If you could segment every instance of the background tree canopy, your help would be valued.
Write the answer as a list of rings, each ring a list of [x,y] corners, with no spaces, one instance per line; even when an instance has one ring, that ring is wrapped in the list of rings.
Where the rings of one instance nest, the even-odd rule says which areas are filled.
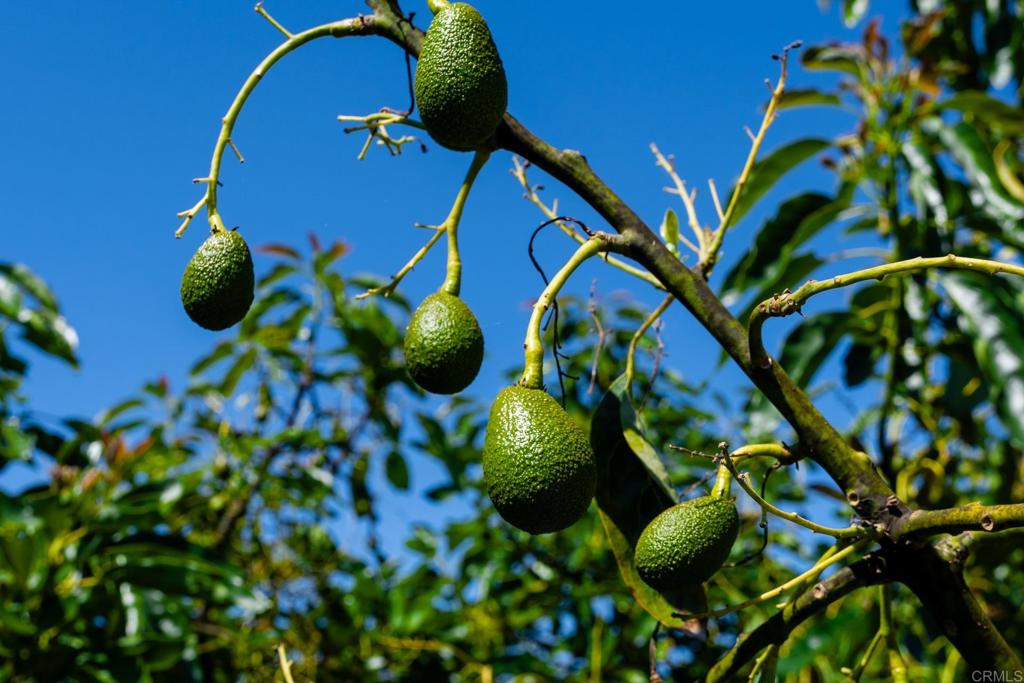
[[[622,381],[630,341],[652,310],[635,298],[601,288],[561,296],[558,319],[545,330],[548,349],[557,330],[564,387],[550,366],[547,384],[611,463],[588,515],[565,532],[531,537],[499,519],[481,482],[480,453],[489,405],[469,396],[430,401],[408,378],[401,353],[403,332],[414,304],[401,294],[357,300],[355,296],[388,280],[358,275],[346,242],[310,233],[307,243],[260,244],[257,299],[243,323],[214,339],[186,376],[151,380],[92,420],[46,414],[28,401],[22,387],[31,359],[43,354],[77,367],[77,337],[48,286],[26,264],[0,263],[0,472],[16,461],[48,472],[47,482],[0,495],[0,681],[283,681],[276,647],[283,643],[295,681],[635,681],[746,680],[753,666],[760,681],[961,680],[998,631],[1014,651],[990,662],[1011,663],[1024,642],[1024,548],[1014,511],[922,522],[912,515],[887,523],[887,538],[788,592],[726,615],[700,619],[679,617],[754,599],[812,568],[835,540],[769,516],[741,492],[741,534],[727,565],[699,591],[665,600],[631,575],[629,514],[639,508],[651,480],[686,498],[709,489],[719,444],[786,444],[785,457],[737,461],[772,504],[833,527],[878,518],[835,483],[768,393],[750,384],[689,379],[691,362],[728,372],[729,356],[699,359],[663,346],[657,323],[639,338],[631,396]],[[818,132],[765,144],[730,219],[735,226],[789,172],[815,159],[830,173],[827,190],[802,191],[780,200],[746,244],[727,234],[728,252],[709,285],[744,324],[763,301],[859,268],[947,254],[1019,264],[1024,239],[1024,23],[1016,2],[911,1],[907,19],[883,32],[864,2],[842,2],[843,18],[862,32],[858,42],[806,45],[793,57],[786,89],[774,102],[782,113],[800,107],[839,108],[853,118],[838,138]],[[977,272],[938,269],[874,278],[807,302],[800,317],[764,325],[767,352],[812,399],[843,407],[828,414],[852,450],[864,453],[908,510],[1024,503],[1024,281]],[[989,621],[966,625],[987,632],[953,647],[942,607],[919,596],[960,585],[922,585],[899,538],[923,532],[965,580]],[[422,461],[444,473],[439,484],[416,493],[456,511],[435,524],[411,527],[401,552],[389,552],[381,539],[380,514],[410,488],[410,471]],[[518,158],[496,155],[513,167],[529,198],[549,210],[556,195],[568,209],[570,193]],[[673,253],[686,254],[690,214],[676,195],[659,228]],[[367,530],[365,549],[345,550],[337,533],[347,524]],[[804,71],[823,71],[830,86],[812,90],[801,82]],[[518,356],[506,359],[510,384],[522,370]],[[679,180],[671,158],[661,157],[670,185]],[[524,299],[540,292],[540,280],[523,285]],[[700,222],[716,222],[706,201]],[[374,2],[378,14],[395,3]]]

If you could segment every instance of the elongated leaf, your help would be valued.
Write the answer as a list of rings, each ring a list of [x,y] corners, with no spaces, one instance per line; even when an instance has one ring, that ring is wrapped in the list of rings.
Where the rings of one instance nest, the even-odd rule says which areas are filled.
[[[830,147],[831,141],[817,138],[805,138],[784,145],[776,149],[755,164],[742,191],[731,220],[731,225],[735,225],[764,194],[768,192],[783,175],[804,161]]]
[[[946,199],[939,185],[940,170],[925,145],[919,140],[909,140],[903,144],[902,153],[910,169],[909,186],[911,195],[918,208],[919,217],[924,217],[927,208],[939,226],[949,226],[949,214],[946,204]]]
[[[250,349],[238,358],[227,371],[218,389],[223,396],[229,396],[233,394],[239,382],[243,376],[249,369],[253,367],[257,357],[257,351],[254,349]]]
[[[722,286],[722,296],[727,304],[735,300],[745,291],[762,285],[765,280],[772,277],[785,267],[785,261],[799,243],[813,235],[816,230],[801,230],[802,224],[810,217],[833,202],[828,196],[817,193],[806,193],[786,200],[779,208],[775,216],[767,220],[758,232],[754,243],[727,275]],[[828,221],[818,223],[818,229]]]
[[[971,340],[978,363],[991,389],[990,396],[997,408],[1001,420],[1009,432],[1014,443],[1019,448],[1024,447],[1024,334],[1021,330],[1020,321],[1024,315],[1004,287],[975,275],[957,272],[944,272],[936,274],[959,313],[958,326]]]
[[[678,253],[679,231],[679,223],[677,215],[672,209],[667,209],[660,228],[660,234],[670,252],[674,254]]]
[[[404,457],[399,451],[391,451],[386,458],[385,470],[388,481],[396,488],[402,490],[408,490],[410,481],[409,471]]]
[[[598,482],[595,496],[604,526],[623,579],[640,605],[653,616],[668,626],[681,627],[680,621],[670,615],[674,612],[699,611],[704,607],[704,589],[699,586],[687,589],[679,595],[665,596],[646,585],[639,577],[633,564],[633,548],[641,532],[655,516],[675,503],[676,499],[663,464],[655,451],[645,439],[631,404],[627,382],[624,375],[615,380],[600,402],[591,421],[591,443],[594,449],[598,472]]]
[[[854,27],[863,17],[869,8],[869,0],[843,0],[843,20],[846,26],[850,28]]]
[[[196,362],[190,370],[190,375],[194,376],[198,376],[221,360],[231,356],[234,349],[234,343],[230,340],[226,340],[219,343],[212,352]]]
[[[948,126],[936,119],[929,119],[927,128],[937,133],[938,137],[961,167],[974,191],[970,196],[972,203],[998,223],[1002,229],[1018,242],[1024,239],[1024,206],[1009,195],[1000,183],[992,157],[992,153],[972,126],[964,123]]]
[[[48,311],[37,311],[25,310],[20,317],[24,328],[22,335],[25,340],[44,352],[66,361],[74,367],[78,366],[76,351],[78,343],[77,334],[62,316],[52,314]]]
[[[0,263],[0,272],[17,284],[26,292],[32,295],[44,309],[53,313],[57,313],[57,302],[55,296],[43,280],[25,266],[20,264],[10,264]]]
[[[813,46],[804,51],[801,57],[801,61],[804,67],[809,70],[835,71],[860,77],[865,61],[864,48],[856,44],[831,44],[833,45]]]
[[[782,366],[799,385],[806,387],[811,382],[823,363],[836,349],[842,337],[849,332],[854,319],[849,311],[837,311],[816,314],[805,319],[788,335],[783,345],[779,360]]]
[[[1024,110],[1014,106],[980,91],[961,91],[937,104],[939,108],[957,110],[975,117],[991,128],[1009,135],[1024,135]]]
[[[784,91],[777,104],[778,109],[791,109],[800,107],[815,106],[838,106],[841,102],[840,97],[833,93],[827,93],[811,88],[805,89],[788,89]]]

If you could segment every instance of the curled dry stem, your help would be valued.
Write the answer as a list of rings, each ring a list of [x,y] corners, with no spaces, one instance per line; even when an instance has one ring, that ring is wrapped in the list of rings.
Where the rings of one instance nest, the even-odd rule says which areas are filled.
[[[534,305],[528,325],[524,347],[525,353],[524,372],[519,384],[532,388],[543,388],[543,347],[541,337],[541,330],[544,314],[553,304],[558,294],[575,270],[587,259],[602,252],[619,248],[620,240],[617,236],[598,232],[584,242],[552,278]]]
[[[549,206],[540,198],[539,192],[544,186],[531,184],[527,175],[527,171],[530,165],[517,156],[513,156],[513,168],[509,171],[517,180],[525,190],[524,198],[534,204],[548,220],[554,220],[559,216],[557,199]],[[664,285],[647,271],[632,265],[606,253],[600,256],[605,262],[645,282],[658,289],[665,290]],[[574,228],[564,221],[556,220],[556,224],[562,232],[581,245],[587,239],[580,235]]]

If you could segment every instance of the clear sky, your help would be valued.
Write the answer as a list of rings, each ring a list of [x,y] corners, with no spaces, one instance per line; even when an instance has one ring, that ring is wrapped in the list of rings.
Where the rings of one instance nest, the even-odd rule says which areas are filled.
[[[34,356],[27,391],[40,412],[90,416],[161,373],[180,389],[190,364],[219,339],[189,322],[180,306],[179,287],[182,268],[207,232],[202,216],[180,242],[173,239],[176,212],[194,205],[201,192],[189,181],[206,173],[220,118],[247,74],[281,40],[278,33],[252,11],[253,0],[150,2],[42,2],[0,3],[5,102],[0,111],[0,203],[4,207],[0,261],[24,262],[50,282],[81,339],[81,371]],[[488,20],[509,74],[509,111],[552,144],[584,150],[593,167],[653,226],[676,200],[661,191],[666,181],[647,149],[652,141],[677,157],[681,174],[699,189],[698,205],[706,222],[714,218],[705,188],[709,176],[728,189],[750,145],[742,127],[756,127],[768,93],[763,81],[778,75],[770,55],[797,38],[808,44],[857,36],[842,25],[836,6],[827,11],[811,0],[785,2],[651,3],[553,2],[480,0],[475,3]],[[363,163],[355,160],[362,139],[344,136],[335,117],[408,104],[401,52],[381,39],[320,40],[286,57],[261,83],[238,122],[234,138],[248,161],[242,167],[227,154],[219,205],[228,225],[239,225],[251,246],[273,241],[304,245],[306,232],[347,241],[353,250],[342,263],[350,271],[392,274],[425,239],[412,225],[442,220],[471,157],[437,148],[392,158],[376,148]],[[487,340],[488,355],[473,392],[489,401],[502,383],[501,371],[521,361],[521,341],[528,313],[524,305],[542,286],[526,257],[526,238],[541,219],[510,175],[511,157],[503,152],[492,158],[474,190],[463,220],[464,297],[479,317]],[[705,377],[719,351],[678,306],[667,315],[665,335],[670,363],[694,382]],[[782,184],[729,235],[719,279],[778,200],[799,189],[829,189],[833,178],[812,161]],[[266,7],[293,32],[366,9],[358,0],[268,1]],[[852,119],[818,108],[783,113],[770,133],[766,149],[802,135],[830,135],[850,127]],[[597,275],[603,291],[628,286],[646,303],[658,300],[653,292],[595,264],[583,268],[570,287],[584,292]],[[412,302],[437,288],[443,276],[443,249],[439,249],[402,284]],[[591,220],[595,216],[561,186],[535,172],[564,211]],[[543,242],[541,259],[551,267],[566,258],[572,247],[552,234]],[[802,71],[795,59],[790,83],[802,88],[830,79]],[[414,488],[424,490],[430,469],[414,469]],[[425,3],[406,2],[404,8],[428,16]],[[431,512],[420,506],[399,522]],[[728,369],[723,382],[741,381]],[[257,271],[268,265],[257,253]]]

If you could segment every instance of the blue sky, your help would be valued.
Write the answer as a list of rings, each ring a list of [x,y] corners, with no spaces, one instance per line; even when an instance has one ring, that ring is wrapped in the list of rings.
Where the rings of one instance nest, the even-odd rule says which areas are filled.
[[[90,416],[161,373],[180,388],[190,364],[219,339],[189,322],[181,308],[178,291],[182,269],[207,230],[201,217],[181,241],[174,240],[175,214],[200,198],[191,178],[206,174],[219,121],[242,81],[281,36],[253,12],[251,0],[208,2],[2,3],[0,24],[8,28],[0,48],[7,102],[0,110],[0,201],[4,207],[0,260],[26,263],[52,285],[81,340],[82,370],[74,371],[46,359],[34,358],[26,391],[40,412]],[[667,183],[647,149],[651,142],[676,155],[681,174],[699,189],[698,206],[706,223],[714,218],[705,188],[709,176],[728,189],[750,145],[742,127],[756,128],[768,93],[763,81],[778,75],[770,55],[797,38],[808,44],[858,35],[843,27],[835,7],[825,12],[812,0],[783,3],[661,3],[638,12],[619,3],[480,1],[475,3],[488,20],[509,72],[509,110],[551,144],[581,149],[604,179],[654,227],[667,207],[682,208],[660,189]],[[219,206],[228,225],[239,225],[251,246],[273,241],[304,245],[306,232],[344,240],[353,248],[343,263],[349,272],[394,273],[425,238],[412,224],[439,222],[445,215],[470,158],[432,145],[428,155],[412,150],[395,159],[376,148],[363,163],[355,160],[362,139],[344,136],[335,117],[407,105],[404,63],[399,50],[379,39],[320,40],[287,57],[262,81],[239,120],[234,137],[248,161],[243,167],[227,155]],[[542,220],[510,175],[511,157],[500,152],[482,173],[463,218],[464,297],[480,318],[489,351],[474,393],[488,401],[502,384],[501,371],[520,361],[527,302],[541,287],[525,253],[529,232]],[[707,334],[677,306],[665,317],[669,362],[694,382],[704,378],[719,353]],[[833,178],[812,161],[782,184],[728,235],[720,278],[780,199],[799,189],[829,189]],[[827,136],[850,127],[851,119],[829,110],[784,111],[769,134],[766,150],[801,135]],[[358,0],[271,2],[265,5],[283,24],[294,31],[365,10]],[[604,292],[627,286],[652,306],[658,295],[598,264],[587,264],[569,287],[584,293],[596,275]],[[413,302],[437,288],[443,276],[443,249],[439,249],[402,284]],[[537,171],[533,175],[565,211],[604,227],[581,202]],[[571,244],[552,235],[542,241],[541,260],[553,268],[571,252]],[[795,88],[830,82],[828,78],[803,72],[794,61],[790,81]],[[430,471],[416,470],[415,489],[427,487]],[[405,2],[405,9],[427,16],[426,4]],[[743,381],[729,368],[722,381]],[[257,254],[257,270],[269,264]]]

